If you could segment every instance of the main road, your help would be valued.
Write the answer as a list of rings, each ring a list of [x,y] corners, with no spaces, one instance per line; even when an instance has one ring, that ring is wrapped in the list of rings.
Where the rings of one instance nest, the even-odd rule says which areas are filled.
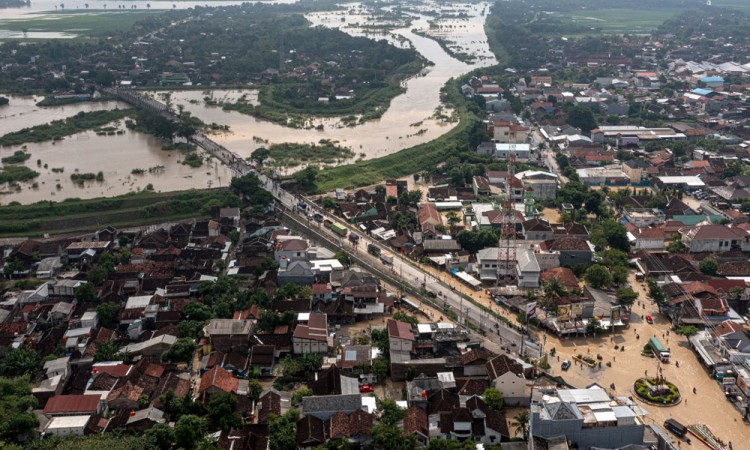
[[[307,201],[307,211],[298,210],[300,198],[282,189],[278,183],[261,174],[257,174],[266,189],[273,194],[279,206],[290,212],[289,218],[305,225],[308,232],[318,236],[324,240],[333,243],[355,255],[357,259],[365,261],[370,267],[380,268],[380,272],[387,272],[390,278],[398,280],[400,285],[408,285],[413,293],[428,291],[434,294],[433,301],[422,297],[422,301],[429,301],[450,309],[458,315],[460,324],[467,321],[474,323],[477,328],[485,332],[484,339],[492,343],[492,347],[506,349],[510,352],[520,352],[523,348],[523,355],[535,358],[542,358],[542,348],[536,343],[522,337],[520,333],[495,318],[492,312],[467,299],[450,285],[426,272],[415,263],[398,254],[394,254],[392,264],[386,265],[379,258],[367,253],[367,245],[374,244],[383,251],[393,251],[380,242],[352,227],[348,227],[348,233],[359,237],[355,245],[310,218],[315,213],[320,214],[326,219],[340,222],[340,218],[331,215],[325,210]]]

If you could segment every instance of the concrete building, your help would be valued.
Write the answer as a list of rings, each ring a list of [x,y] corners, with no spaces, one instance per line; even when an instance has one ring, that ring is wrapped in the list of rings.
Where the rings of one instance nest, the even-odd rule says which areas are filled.
[[[520,162],[525,162],[529,160],[531,155],[531,149],[530,144],[514,143],[498,143],[486,142],[481,144],[477,148],[477,154],[482,155],[487,155],[492,156],[498,159],[508,159],[511,154],[515,154],[516,160]]]
[[[74,435],[83,436],[85,428],[92,416],[90,415],[75,415],[73,416],[53,417],[47,424],[42,435],[48,436],[50,435],[63,437],[70,435]]]
[[[694,227],[687,227],[679,230],[683,242],[687,247],[691,253],[708,252],[726,252],[735,250],[744,251],[750,251],[750,235],[746,230],[736,227],[732,227],[724,225],[705,225]]]
[[[530,432],[531,437],[551,438],[563,435],[575,448],[584,449],[598,448],[615,449],[631,445],[644,445],[644,425],[643,416],[647,413],[626,397],[610,398],[606,391],[600,387],[596,386],[586,389],[562,389],[545,393],[541,400],[531,405]]]
[[[528,170],[517,174],[514,176],[522,181],[524,190],[531,188],[534,197],[543,201],[546,200],[554,200],[556,197],[557,187],[557,175],[548,172]]]
[[[514,122],[498,120],[492,123],[492,135],[494,141],[504,143],[525,143],[528,141],[529,133],[529,128]]]

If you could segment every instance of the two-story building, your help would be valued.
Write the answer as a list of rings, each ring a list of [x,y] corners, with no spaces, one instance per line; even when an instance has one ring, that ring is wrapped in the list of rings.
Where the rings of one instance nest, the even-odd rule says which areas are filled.
[[[298,324],[295,328],[292,339],[293,349],[295,354],[313,353],[322,354],[327,354],[329,347],[329,339],[328,332],[327,315],[320,313],[314,312],[301,314],[298,318]]]
[[[701,225],[703,226],[681,228],[679,232],[682,237],[682,241],[687,247],[691,253],[710,252],[726,252],[734,250],[745,251],[750,251],[750,234],[745,230],[741,228],[724,225]]]
[[[252,322],[248,320],[220,319],[212,319],[204,329],[204,334],[209,337],[214,350],[218,350],[224,352],[229,352],[235,350],[244,351],[248,348],[250,336],[252,329]]]

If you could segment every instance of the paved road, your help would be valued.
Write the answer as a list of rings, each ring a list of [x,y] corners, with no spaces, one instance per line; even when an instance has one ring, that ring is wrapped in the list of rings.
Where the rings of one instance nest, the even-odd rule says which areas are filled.
[[[310,218],[314,212],[321,214],[330,220],[340,222],[340,219],[313,204],[306,202],[310,211],[306,213],[298,210],[299,198],[280,188],[278,184],[262,175],[258,176],[281,206],[297,215],[301,221],[306,222],[311,231],[338,245],[374,267],[380,266],[386,272],[418,291],[425,285],[426,290],[436,295],[434,302],[449,306],[459,317],[459,321],[467,320],[472,322],[481,329],[488,332],[486,338],[496,346],[509,348],[512,352],[521,352],[521,334],[498,321],[487,312],[473,303],[465,299],[451,286],[427,273],[408,259],[394,253],[393,265],[386,265],[378,258],[367,253],[368,244],[375,244],[383,250],[393,254],[392,250],[369,236],[349,226],[349,233],[360,237],[357,246],[352,245],[348,239],[342,238]],[[523,345],[524,354],[536,358],[541,357],[541,349],[537,344],[526,340]]]

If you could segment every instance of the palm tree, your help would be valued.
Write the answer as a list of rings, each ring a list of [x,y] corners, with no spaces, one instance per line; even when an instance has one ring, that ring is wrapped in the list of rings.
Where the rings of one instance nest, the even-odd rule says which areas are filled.
[[[514,421],[510,423],[511,427],[515,428],[515,435],[522,434],[524,440],[528,440],[529,411],[523,410],[514,417]]]
[[[445,216],[447,220],[450,225],[454,225],[460,222],[461,220],[457,214],[456,212],[452,211]]]
[[[543,289],[546,307],[550,305],[554,299],[558,299],[563,297],[566,295],[566,291],[559,278],[553,278],[543,283]]]

